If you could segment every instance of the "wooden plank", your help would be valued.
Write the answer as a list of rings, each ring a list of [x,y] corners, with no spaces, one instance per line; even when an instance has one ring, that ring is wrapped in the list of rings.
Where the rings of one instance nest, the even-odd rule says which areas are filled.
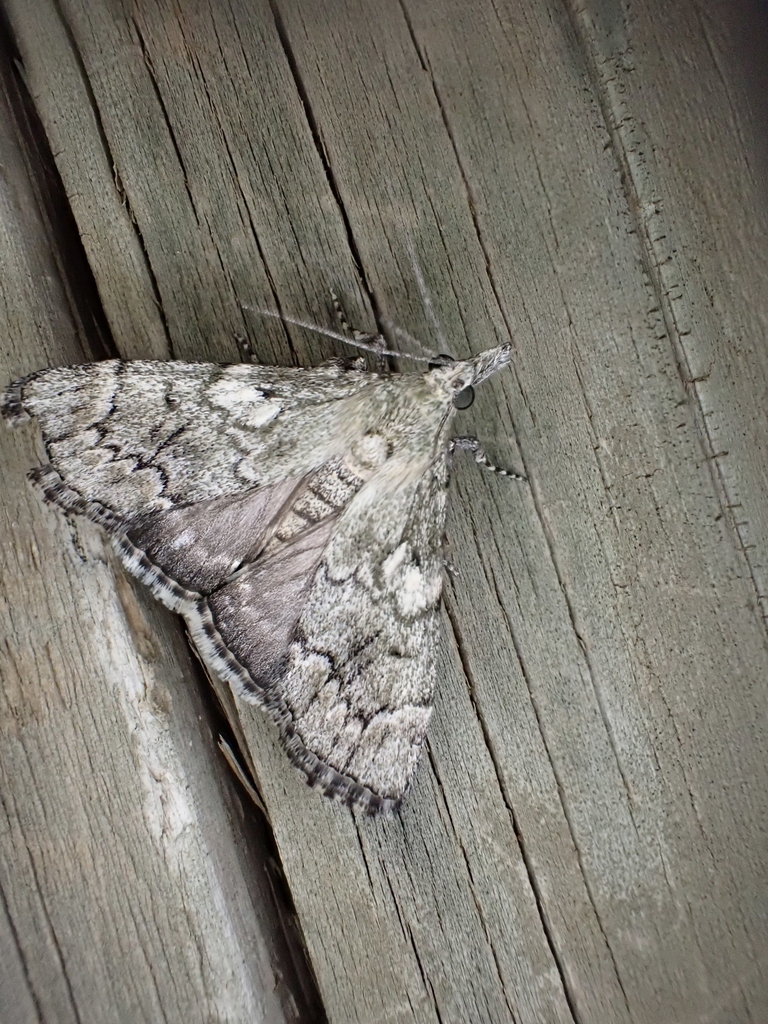
[[[0,787],[3,807],[0,850],[2,964],[0,987],[0,1019],[11,1024],[39,1021],[99,1022],[145,1020],[296,1022],[306,1005],[266,869],[270,849],[218,753],[209,699],[174,616],[163,616],[117,569],[97,532],[45,510],[25,481],[26,470],[40,459],[34,428],[4,431],[1,444],[2,516],[0,555],[0,606],[4,625],[0,667]],[[53,174],[40,161],[39,143],[5,61],[0,113],[3,316],[2,383],[48,363],[82,362],[98,351],[82,254],[73,243]]]
[[[638,10],[630,17],[612,6],[588,0],[574,21],[622,174],[639,239],[643,268],[659,300],[659,310],[711,484],[709,516],[725,526],[721,543],[736,550],[729,564],[713,558],[712,543],[702,549],[698,574],[685,566],[696,616],[705,629],[703,588],[717,600],[709,614],[711,642],[679,648],[680,685],[661,687],[675,728],[684,778],[699,831],[697,873],[691,864],[681,880],[700,951],[701,982],[685,1010],[711,1020],[755,1020],[768,1017],[768,987],[765,981],[765,848],[760,836],[765,827],[764,661],[747,637],[751,626],[766,627],[768,508],[768,351],[765,340],[768,288],[764,269],[768,220],[765,196],[768,74],[762,43],[768,31],[767,13],[750,4],[685,4]],[[690,494],[690,515],[701,522],[706,504]],[[634,53],[643,53],[643,75],[633,75]],[[669,666],[656,657],[656,672]]]
[[[280,307],[322,321],[329,286],[339,289],[357,323],[369,327],[373,311],[460,355],[514,337],[515,370],[488,383],[458,429],[480,432],[495,461],[525,466],[531,490],[515,488],[458,462],[448,534],[458,575],[447,587],[440,689],[427,757],[400,818],[363,822],[307,792],[286,764],[267,722],[241,708],[242,726],[330,1021],[748,1021],[767,1015],[760,966],[766,939],[764,906],[766,777],[762,738],[768,676],[762,598],[765,463],[757,456],[764,423],[765,349],[756,342],[768,299],[758,257],[768,243],[749,219],[758,202],[750,100],[731,83],[739,11],[729,21],[716,4],[679,4],[671,22],[592,2],[575,13],[555,4],[367,3],[276,4],[39,4],[33,26],[23,3],[6,5],[118,347],[131,356],[157,351],[133,326],[146,321],[176,357],[235,359],[233,333],[256,323],[239,304]],[[320,359],[329,349],[291,331],[290,350],[275,325],[259,325],[255,352],[263,361]],[[124,202],[123,240],[95,215],[82,180],[93,166],[102,208]],[[157,305],[138,292],[126,318],[124,284],[139,253]],[[712,194],[717,200],[718,251],[706,246]],[[727,134],[710,132],[704,111],[730,118]],[[721,339],[739,337],[739,362]],[[179,671],[163,667],[175,695]],[[745,526],[728,507],[745,508]]]
[[[582,34],[613,147],[622,164],[643,250],[644,267],[664,302],[660,308],[704,448],[713,461],[712,474],[720,499],[753,581],[754,595],[764,617],[768,614],[767,518],[768,470],[764,449],[768,426],[768,350],[765,344],[766,282],[762,258],[768,218],[764,185],[768,171],[766,97],[768,74],[762,46],[768,27],[768,18],[748,3],[729,5],[712,0],[702,5],[686,4],[638,11],[630,18],[597,1],[583,4],[576,28]],[[633,52],[645,54],[645,69],[640,81],[633,73]],[[667,52],[667,39],[684,40],[684,56]]]

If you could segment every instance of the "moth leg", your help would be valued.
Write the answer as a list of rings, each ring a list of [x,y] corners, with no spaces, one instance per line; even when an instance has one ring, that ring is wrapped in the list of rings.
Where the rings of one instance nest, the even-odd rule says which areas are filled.
[[[513,471],[500,468],[491,463],[487,457],[477,437],[471,436],[459,436],[452,438],[449,442],[449,457],[452,457],[455,451],[461,449],[470,451],[474,456],[475,461],[490,471],[526,483],[526,477]]]
[[[331,290],[331,298],[335,315],[342,333],[351,335],[355,342],[362,343],[382,350],[386,348],[386,339],[380,334],[362,332],[350,326],[343,306],[337,295]],[[389,369],[384,354],[376,354],[377,372],[386,373]]]
[[[444,567],[451,580],[454,581],[460,576],[460,571],[454,562],[451,557],[446,557],[444,561]]]
[[[369,344],[384,343],[384,339],[381,335],[370,333],[361,332],[351,326],[347,318],[346,313],[342,304],[335,292],[331,291],[330,293],[336,319],[342,332],[351,335],[356,341],[360,341]]]
[[[253,350],[250,341],[243,335],[235,333],[234,338],[242,362],[247,363],[253,363]]]
[[[453,581],[459,576],[459,570],[453,560],[453,547],[444,533],[442,543],[442,560],[444,569]]]

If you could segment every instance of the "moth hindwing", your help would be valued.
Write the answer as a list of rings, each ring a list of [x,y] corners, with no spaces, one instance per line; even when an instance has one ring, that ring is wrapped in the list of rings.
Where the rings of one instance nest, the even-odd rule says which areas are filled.
[[[108,533],[123,564],[167,606],[182,615],[205,663],[244,698],[264,707],[275,721],[291,761],[324,793],[372,813],[397,807],[411,782],[432,711],[451,424],[456,396],[509,363],[512,351],[505,345],[464,361],[442,361],[423,372],[384,375],[334,362],[314,369],[121,360],[40,371],[8,387],[1,410],[12,424],[35,416],[41,427],[49,462],[30,473],[47,501],[96,521]]]

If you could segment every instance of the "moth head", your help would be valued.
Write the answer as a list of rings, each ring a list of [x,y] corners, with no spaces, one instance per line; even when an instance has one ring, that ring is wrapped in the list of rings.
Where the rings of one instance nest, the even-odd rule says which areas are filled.
[[[474,385],[480,383],[492,374],[508,365],[512,357],[512,346],[507,344],[486,351],[471,359],[460,361],[454,360],[451,356],[443,354],[436,356],[429,364],[429,374],[439,388],[450,396],[454,407],[461,410],[470,407],[474,400]]]

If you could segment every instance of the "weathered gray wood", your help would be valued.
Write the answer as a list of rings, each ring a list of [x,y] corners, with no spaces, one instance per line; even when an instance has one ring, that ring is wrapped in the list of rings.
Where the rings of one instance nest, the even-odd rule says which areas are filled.
[[[0,612],[4,628],[0,664],[0,791],[3,800],[0,833],[0,1019],[5,1024],[49,1022],[206,1021],[296,1021],[298,1004],[305,1006],[266,872],[268,852],[219,755],[199,672],[174,617],[161,614],[117,569],[97,533],[85,525],[76,528],[42,507],[25,480],[26,470],[41,458],[34,429],[3,430],[1,445]],[[34,141],[29,124],[21,123],[18,97],[5,91],[11,78],[4,64],[0,106],[2,337],[1,382],[50,362],[75,362],[90,358],[83,295],[72,297],[73,267],[62,275],[56,256],[76,262],[77,250],[53,254],[62,229],[40,163],[18,145]]]
[[[618,4],[407,2],[144,3],[44,2],[5,1],[26,73],[60,169],[117,346],[123,354],[235,359],[234,333],[249,325],[259,359],[316,361],[330,350],[321,342],[263,324],[238,305],[272,306],[323,321],[328,288],[341,290],[353,319],[369,327],[372,307],[426,340],[459,354],[514,337],[515,369],[487,384],[458,429],[480,432],[495,461],[525,466],[531,489],[509,485],[457,460],[449,540],[458,575],[447,587],[440,689],[427,757],[399,819],[362,822],[304,790],[260,715],[240,707],[241,723],[330,1021],[745,1022],[768,1018],[764,971],[767,789],[764,748],[768,661],[760,603],[765,597],[766,237],[757,115],[735,69],[752,14],[710,0],[625,10]],[[38,631],[71,614],[75,600],[108,603],[116,585],[96,561],[77,567]],[[67,550],[66,532],[29,500],[18,521],[47,538],[47,564]],[[153,668],[176,704],[185,657],[178,652]],[[81,653],[105,680],[115,655],[95,648]],[[169,636],[166,616],[142,606],[151,635]],[[39,668],[24,667],[25,696],[40,691]],[[102,612],[99,628],[111,637],[122,619]],[[93,778],[104,747],[89,737]],[[84,643],[74,630],[56,649]]]
[[[713,481],[753,581],[754,595],[764,617],[768,614],[768,518],[765,513],[768,478],[765,444],[768,433],[765,246],[768,217],[765,198],[768,169],[768,121],[765,114],[768,79],[764,45],[768,26],[747,3],[716,2],[639,8],[630,19],[608,4],[589,0],[575,23],[585,44],[614,147],[630,184],[629,197],[642,235],[644,265],[656,291],[667,300],[660,307],[705,452],[713,458]],[[685,40],[684,54],[665,56],[668,39]],[[644,54],[642,80],[634,74],[635,53]]]

